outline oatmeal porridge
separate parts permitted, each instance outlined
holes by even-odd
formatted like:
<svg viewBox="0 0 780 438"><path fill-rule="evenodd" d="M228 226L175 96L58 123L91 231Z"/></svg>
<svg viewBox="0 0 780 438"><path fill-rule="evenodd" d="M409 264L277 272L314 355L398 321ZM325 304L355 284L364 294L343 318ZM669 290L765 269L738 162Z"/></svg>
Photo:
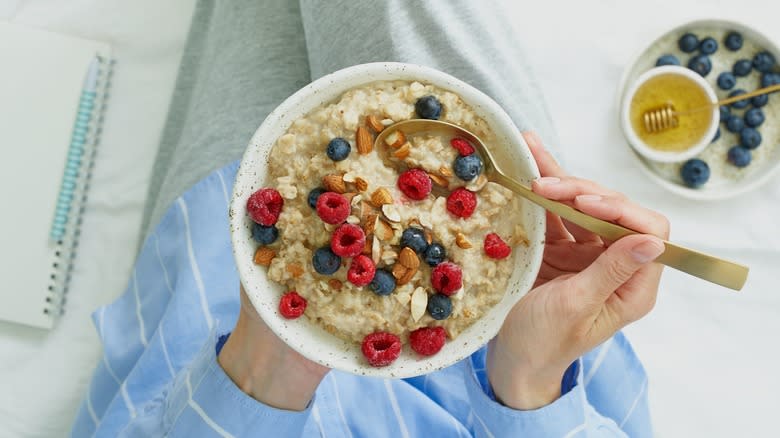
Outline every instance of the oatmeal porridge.
<svg viewBox="0 0 780 438"><path fill-rule="evenodd" d="M268 185L251 196L246 207L255 224L252 235L259 244L254 263L267 268L270 280L283 284L288 292L280 299L280 313L289 319L303 315L337 337L360 344L370 364L381 367L393 361L404 342L421 355L435 354L448 337L451 341L502 299L513 265L511 247L528 242L519 220L520 201L510 190L488 181L482 173L482 162L466 140L433 133L406 135L400 130L390 133L382 144L374 148L375 137L393 123L414 118L435 118L456 124L478 135L489 147L495 138L485 121L455 94L420 82L384 81L349 90L334 102L322 106L296 121L276 142L270 153Z"/></svg>

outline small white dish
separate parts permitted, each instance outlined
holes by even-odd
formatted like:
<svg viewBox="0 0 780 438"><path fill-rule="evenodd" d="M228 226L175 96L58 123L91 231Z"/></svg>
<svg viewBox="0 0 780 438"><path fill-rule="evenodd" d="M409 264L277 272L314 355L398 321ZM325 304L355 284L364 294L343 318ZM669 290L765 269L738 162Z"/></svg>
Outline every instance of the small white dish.
<svg viewBox="0 0 780 438"><path fill-rule="evenodd" d="M449 366L469 356L496 335L508 313L517 301L531 289L540 267L544 246L545 214L542 208L523 200L518 218L527 232L529 246L516 246L513 272L502 300L454 340L449 340L440 352L428 358L421 358L405 345L399 358L389 366L378 368L371 367L364 358L359 345L344 341L330 334L304 317L293 320L282 318L278 311L279 298L284 291L282 286L268 279L266 269L252 263L256 246L251 237L251 222L246 213L246 201L252 193L267 183L268 157L272 146L294 121L322 105L333 101L350 89L382 80L405 80L429 83L457 94L472 107L476 115L486 120L496 135L497 151L509 165L512 174L527 185L540 174L536 164L518 129L504 110L492 99L473 87L447 74L428 67L398 63L373 63L349 67L318 79L289 97L264 120L252 138L244 154L236 179L229 212L232 247L239 274L248 296L254 307L273 332L292 348L308 358L325 366L356 374L388 378L402 378L426 374Z"/></svg>
<svg viewBox="0 0 780 438"><path fill-rule="evenodd" d="M766 120L760 129L763 139L762 145L753 152L753 161L747 168L739 169L731 165L726 159L727 149L738 142L733 135L721 127L721 138L705 149L699 156L707 161L711 170L710 181L698 188L690 188L684 185L679 173L680 163L665 163L647 158L631 147L641 170L652 180L665 189L683 197L704 201L713 201L731 198L756 189L769 181L780 172L780 95L774 93L770 98L770 104L765 108ZM620 108L630 85L643 73L653 68L659 56L666 54L675 54L685 66L690 55L682 53L677 46L677 39L689 30L700 36L708 35L714 37L719 43L718 51L711 58L713 66L712 71L706 78L721 99L728 93L716 88L716 80L719 72L729 69L737 59L752 57L753 53L747 53L744 48L739 52L731 52L724 48L723 37L728 31L736 31L742 34L746 45L753 44L773 54L780 61L780 47L756 29L741 23L723 19L707 19L687 22L674 27L656 37L642 48L628 65L619 83L616 104ZM759 88L760 82L754 77L738 79L738 88L750 90ZM618 120L623 118L618 112Z"/></svg>
<svg viewBox="0 0 780 438"><path fill-rule="evenodd" d="M673 74L683 76L690 80L704 91L713 103L718 100L714 90L707 81L698 74L687 68L679 66L663 66L651 69L639 76L625 94L621 107L621 123L624 134L628 139L634 150L650 160L661 162L679 162L692 158L702 152L711 142L717 131L720 117L718 107L713 107L708 129L699 141L683 151L662 151L651 147L638 136L631 122L631 104L638 90L650 80L661 75Z"/></svg>

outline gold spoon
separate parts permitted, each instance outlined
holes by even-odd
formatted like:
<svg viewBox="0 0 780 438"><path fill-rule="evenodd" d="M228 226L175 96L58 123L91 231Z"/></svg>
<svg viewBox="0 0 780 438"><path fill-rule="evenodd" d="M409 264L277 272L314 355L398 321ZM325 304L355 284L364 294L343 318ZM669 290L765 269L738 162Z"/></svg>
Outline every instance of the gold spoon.
<svg viewBox="0 0 780 438"><path fill-rule="evenodd" d="M696 112L713 109L713 107L726 105L761 95L777 91L780 91L780 84L770 86L758 89L748 93L734 96L703 106L680 112L676 111L674 105L668 103L660 107L648 110L643 115L643 123L647 132L652 133L657 133L679 126L679 116L687 115Z"/></svg>
<svg viewBox="0 0 780 438"><path fill-rule="evenodd" d="M616 224L592 217L562 203L544 198L505 173L489 150L476 135L456 125L438 120L413 119L396 123L387 127L379 133L374 142L374 149L379 152L389 147L385 142L386 138L395 131L400 131L406 136L423 132L442 132L453 137L460 137L470 141L483 160L484 166L483 172L489 181L499 184L513 191L519 195L566 220L607 239L614 241L637 232ZM665 250L655 261L697 277L738 291L742 288L747 278L749 268L745 266L675 244L664 240Z"/></svg>

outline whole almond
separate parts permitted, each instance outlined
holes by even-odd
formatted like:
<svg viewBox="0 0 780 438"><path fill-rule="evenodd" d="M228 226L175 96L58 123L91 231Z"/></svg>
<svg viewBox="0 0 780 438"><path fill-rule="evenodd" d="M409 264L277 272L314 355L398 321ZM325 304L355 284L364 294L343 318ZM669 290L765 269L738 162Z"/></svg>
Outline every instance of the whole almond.
<svg viewBox="0 0 780 438"><path fill-rule="evenodd" d="M393 265L392 272L392 274L397 281L404 277L404 276L408 270L408 269L399 263Z"/></svg>
<svg viewBox="0 0 780 438"><path fill-rule="evenodd" d="M399 130L395 130L385 137L385 143L389 146L395 148L399 148L407 141L403 132Z"/></svg>
<svg viewBox="0 0 780 438"><path fill-rule="evenodd" d="M346 186L344 181L342 175L336 174L328 174L323 177L322 183L324 188L328 191L337 193L342 194L346 192Z"/></svg>
<svg viewBox="0 0 780 438"><path fill-rule="evenodd" d="M400 148L393 152L393 156L399 159L403 159L409 156L410 152L411 145L408 142L403 144Z"/></svg>
<svg viewBox="0 0 780 438"><path fill-rule="evenodd" d="M392 239L394 235L394 231L390 225L386 222L380 218L375 219L375 226L373 230L375 236L383 241L388 241Z"/></svg>
<svg viewBox="0 0 780 438"><path fill-rule="evenodd" d="M276 256L276 252L272 249L267 247L259 247L256 251L254 255L254 263L258 265L264 266L268 267L271 263L272 259Z"/></svg>
<svg viewBox="0 0 780 438"><path fill-rule="evenodd" d="M449 177L453 176L453 172L452 171L449 167L445 166L441 166L439 169L439 174L440 174L445 177Z"/></svg>
<svg viewBox="0 0 780 438"><path fill-rule="evenodd" d="M413 292L411 296L410 305L410 309L412 318L416 322L423 316L427 307L428 299L428 295L424 288L418 286Z"/></svg>
<svg viewBox="0 0 780 438"><path fill-rule="evenodd" d="M432 182L437 185L441 187L448 187L449 183L447 179L442 176L436 174L430 173L428 175Z"/></svg>
<svg viewBox="0 0 780 438"><path fill-rule="evenodd" d="M371 194L371 201L374 206L380 209L382 205L389 204L393 204L393 199L391 193L385 188L383 187L378 189Z"/></svg>
<svg viewBox="0 0 780 438"><path fill-rule="evenodd" d="M304 271L303 267L300 264L296 263L291 263L286 266L286 271L290 273L294 278L297 278L303 275Z"/></svg>
<svg viewBox="0 0 780 438"><path fill-rule="evenodd" d="M339 290L343 287L343 283L340 280L331 278L333 279L328 280L328 284L331 288L335 290Z"/></svg>
<svg viewBox="0 0 780 438"><path fill-rule="evenodd" d="M364 179L360 177L356 177L355 180L355 185L357 189L359 192L363 192L367 190L368 188L368 182Z"/></svg>
<svg viewBox="0 0 780 438"><path fill-rule="evenodd" d="M385 127L377 117L373 115L370 115L366 116L366 124L377 133L381 132Z"/></svg>
<svg viewBox="0 0 780 438"><path fill-rule="evenodd" d="M457 232L456 237L456 245L461 248L464 249L468 249L472 248L472 244L464 234L460 232Z"/></svg>
<svg viewBox="0 0 780 438"><path fill-rule="evenodd" d="M416 253L412 249L408 247L404 247L401 251L399 255L399 263L408 269L416 271L419 267L420 262L418 257Z"/></svg>
<svg viewBox="0 0 780 438"><path fill-rule="evenodd" d="M370 133L363 127L361 126L357 128L356 135L356 141L358 153L362 156L371 152L373 148L373 139Z"/></svg>
<svg viewBox="0 0 780 438"><path fill-rule="evenodd" d="M399 279L397 280L397 284L402 285L408 284L412 279L417 272L417 270L409 269L407 269L403 276Z"/></svg>

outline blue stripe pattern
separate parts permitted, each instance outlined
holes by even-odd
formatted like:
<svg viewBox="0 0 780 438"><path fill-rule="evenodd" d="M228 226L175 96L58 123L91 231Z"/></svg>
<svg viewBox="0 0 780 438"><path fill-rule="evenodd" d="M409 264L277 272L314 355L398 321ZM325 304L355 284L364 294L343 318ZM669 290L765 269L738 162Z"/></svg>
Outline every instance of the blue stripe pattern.
<svg viewBox="0 0 780 438"><path fill-rule="evenodd" d="M73 437L158 436L184 437L197 436L234 437L240 436L417 437L428 435L454 437L519 437L652 436L647 400L647 375L625 337L620 333L579 360L570 370L571 383L564 382L564 395L549 406L533 411L517 411L502 406L492 398L485 371L485 348L449 368L423 376L400 380L384 380L331 371L323 381L306 411L298 412L279 410L252 399L238 389L217 363L215 349L218 336L233 330L239 309L239 282L230 247L226 195L233 188L224 184L235 179L236 162L202 180L174 203L141 250L125 293L114 302L97 310L92 316L104 349L104 356L98 364L72 430Z"/></svg>

